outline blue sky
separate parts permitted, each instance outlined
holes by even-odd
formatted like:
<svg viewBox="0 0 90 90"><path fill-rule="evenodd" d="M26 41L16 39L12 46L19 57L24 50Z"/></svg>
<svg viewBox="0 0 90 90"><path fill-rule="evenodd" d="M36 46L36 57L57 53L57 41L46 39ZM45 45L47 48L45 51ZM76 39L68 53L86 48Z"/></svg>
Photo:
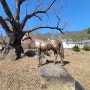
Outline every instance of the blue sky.
<svg viewBox="0 0 90 90"><path fill-rule="evenodd" d="M63 8L61 14L61 19L63 20L67 20L68 22L67 26L65 27L64 31L77 31L86 29L90 27L90 0L67 0L67 2L65 6Z"/></svg>
<svg viewBox="0 0 90 90"><path fill-rule="evenodd" d="M63 8L62 14L62 18L66 18L68 20L69 24L69 26L65 29L70 30L82 30L87 28L90 27L90 0L68 0L68 1L67 5Z"/></svg>
<svg viewBox="0 0 90 90"><path fill-rule="evenodd" d="M83 30L90 27L90 0L64 0L67 1L67 2L63 8L60 14L61 19L62 23L64 20L67 20L68 23L64 30L65 31L76 31ZM35 27L35 25L41 24L45 25L46 23L43 24L43 22L39 22L38 24L38 20L34 18L32 18L32 19L28 21L25 27L25 29ZM54 19L51 20L51 19L47 21L51 24L48 25L55 25L57 21L57 20L54 15L52 15L50 16ZM15 8L14 1L15 0L10 1L12 0L6 0L9 1L9 7L10 5L13 10L12 10L14 13L14 6ZM53 31L49 29L44 29L42 30L38 30L42 33L45 33ZM5 12L4 14L1 4L0 5L0 15L3 16L1 15L5 16ZM25 16L25 8L23 8L21 16L22 19L22 16ZM4 34L5 34L4 30L2 28L0 24L0 31ZM59 5L60 1L61 0L58 0L58 3L54 4L57 6ZM32 8L33 9L29 8L28 8L28 13L34 9ZM44 20L47 19L49 19L43 16ZM31 4L34 5L35 5L36 2L35 2L33 3ZM54 30L54 32L59 32L56 30ZM25 7L25 4L22 6ZM61 26L63 25L61 22ZM30 0L28 0L29 3ZM48 1L47 4L49 3Z"/></svg>

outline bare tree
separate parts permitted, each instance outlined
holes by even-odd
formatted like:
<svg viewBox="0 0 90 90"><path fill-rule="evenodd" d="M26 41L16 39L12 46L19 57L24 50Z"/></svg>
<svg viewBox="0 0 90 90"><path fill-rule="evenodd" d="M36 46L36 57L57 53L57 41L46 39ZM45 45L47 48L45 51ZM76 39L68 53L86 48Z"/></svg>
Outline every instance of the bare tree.
<svg viewBox="0 0 90 90"><path fill-rule="evenodd" d="M17 55L17 58L20 58L21 54L23 51L23 49L21 45L21 40L25 33L27 32L31 32L39 29L46 28L59 30L62 34L63 32L62 33L63 28L61 27L60 29L59 23L60 19L58 16L58 20L56 26L52 26L46 25L47 26L43 25L37 26L29 30L24 30L24 28L28 20L34 17L35 18L39 19L39 21L43 21L42 18L41 14L42 15L47 15L48 17L48 12L51 13L52 13L52 10L51 9L57 1L58 0L51 0L51 2L48 6L46 5L48 7L43 8L45 4L43 4L44 2L44 0L36 0L38 3L35 8L34 8L32 13L28 14L26 11L26 15L22 18L24 19L20 20L21 16L20 17L20 12L22 8L21 9L21 5L25 3L27 1L25 0L15 0L16 3L15 14L14 16L9 5L7 4L9 4L8 0L0 0L0 2L3 7L3 9L7 17L4 18L4 17L0 15L0 23L2 27L5 31L9 38L9 42L8 46L10 50L10 47L13 47L14 48ZM29 3L33 1L29 0ZM27 7L26 8L27 10Z"/></svg>

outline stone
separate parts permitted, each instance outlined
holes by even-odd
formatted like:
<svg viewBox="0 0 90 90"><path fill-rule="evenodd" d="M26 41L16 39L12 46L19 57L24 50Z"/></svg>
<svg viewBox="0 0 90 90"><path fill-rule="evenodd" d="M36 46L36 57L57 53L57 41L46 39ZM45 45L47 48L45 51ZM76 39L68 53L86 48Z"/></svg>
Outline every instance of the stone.
<svg viewBox="0 0 90 90"><path fill-rule="evenodd" d="M5 58L5 60L9 60L12 61L17 59L17 54L16 56L15 49L13 48L9 50L9 52Z"/></svg>
<svg viewBox="0 0 90 90"><path fill-rule="evenodd" d="M75 84L75 80L74 79L68 72L64 67L59 64L55 65L52 65L40 67L39 76L40 74L41 81L41 85L46 87L47 84L53 84L51 85L55 84L53 85L58 84L62 84L60 85L64 84L62 85L67 84L71 84L72 89L73 88Z"/></svg>
<svg viewBox="0 0 90 90"><path fill-rule="evenodd" d="M10 48L9 50L4 49L0 55L0 60L12 60L10 61L15 60L17 59L17 56L14 48Z"/></svg>
<svg viewBox="0 0 90 90"><path fill-rule="evenodd" d="M74 79L63 66L59 65L51 65L49 66L45 66L40 68L40 72L39 73L41 77L46 81L44 82L53 83L63 83L74 82Z"/></svg>
<svg viewBox="0 0 90 90"><path fill-rule="evenodd" d="M41 83L41 87L44 88L50 88L51 84L53 88L54 86L54 90L56 86L57 89L57 87L61 90L85 90L85 88L81 85L79 81L75 80L68 72L64 67L59 64L55 65L51 65L40 67L39 76L40 74Z"/></svg>

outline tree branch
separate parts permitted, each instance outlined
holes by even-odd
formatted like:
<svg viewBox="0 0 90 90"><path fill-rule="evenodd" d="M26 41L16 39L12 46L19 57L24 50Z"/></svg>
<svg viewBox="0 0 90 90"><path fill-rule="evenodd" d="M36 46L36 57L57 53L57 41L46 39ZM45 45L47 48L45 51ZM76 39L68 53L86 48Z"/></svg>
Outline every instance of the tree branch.
<svg viewBox="0 0 90 90"><path fill-rule="evenodd" d="M34 16L36 17L41 21L42 21L41 17L40 17L36 15Z"/></svg>
<svg viewBox="0 0 90 90"><path fill-rule="evenodd" d="M68 20L64 20L64 23L62 27L64 29L66 26L68 22L66 21Z"/></svg>
<svg viewBox="0 0 90 90"><path fill-rule="evenodd" d="M59 30L63 35L65 33L62 32L63 28L56 27L44 26L39 26L30 30L23 31L24 33L29 32L35 31L35 30L44 28L55 29Z"/></svg>
<svg viewBox="0 0 90 90"><path fill-rule="evenodd" d="M5 31L7 34L11 32L11 31L9 27L3 18L0 16L0 23L5 30Z"/></svg>
<svg viewBox="0 0 90 90"><path fill-rule="evenodd" d="M54 13L58 19L57 27L59 27L60 19L60 17L55 13Z"/></svg>
<svg viewBox="0 0 90 90"><path fill-rule="evenodd" d="M6 17L8 18L4 18L5 21L11 21L10 18Z"/></svg>
<svg viewBox="0 0 90 90"><path fill-rule="evenodd" d="M20 18L20 5L25 1L27 0L16 0L16 11L15 15L15 19L18 23L20 20L19 21Z"/></svg>
<svg viewBox="0 0 90 90"><path fill-rule="evenodd" d="M1 3L3 7L5 12L10 20L9 20L12 26L13 30L18 30L19 26L17 29L16 25L17 27L17 21L16 23L11 12L7 4L6 0L1 0ZM19 24L18 23L18 25L19 25Z"/></svg>
<svg viewBox="0 0 90 90"><path fill-rule="evenodd" d="M22 28L24 27L26 22L27 22L27 20L34 16L35 16L40 13L46 13L52 6L55 2L57 0L53 0L53 1L49 6L48 8L44 10L40 10L36 11L29 15L26 15L21 24L23 26L20 28L24 29Z"/></svg>
<svg viewBox="0 0 90 90"><path fill-rule="evenodd" d="M41 0L41 3L37 5L34 11L34 12L38 10L39 7L43 4L44 0Z"/></svg>
<svg viewBox="0 0 90 90"><path fill-rule="evenodd" d="M16 0L16 8L15 19L18 23L19 22L20 16L19 18L20 10L20 0Z"/></svg>
<svg viewBox="0 0 90 90"><path fill-rule="evenodd" d="M53 0L53 2L51 4L46 10L47 11L52 7L56 0Z"/></svg>
<svg viewBox="0 0 90 90"><path fill-rule="evenodd" d="M1 3L3 7L5 12L10 19L14 19L12 14L7 4L6 0L1 0Z"/></svg>
<svg viewBox="0 0 90 90"><path fill-rule="evenodd" d="M27 0L20 0L20 4L21 4L25 1Z"/></svg>

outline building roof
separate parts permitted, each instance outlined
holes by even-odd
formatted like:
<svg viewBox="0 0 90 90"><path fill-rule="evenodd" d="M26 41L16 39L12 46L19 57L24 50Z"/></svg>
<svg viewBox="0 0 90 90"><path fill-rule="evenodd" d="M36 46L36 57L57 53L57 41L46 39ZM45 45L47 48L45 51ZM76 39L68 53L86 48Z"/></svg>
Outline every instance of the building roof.
<svg viewBox="0 0 90 90"><path fill-rule="evenodd" d="M81 40L83 41L79 41L82 43L90 43L90 40Z"/></svg>
<svg viewBox="0 0 90 90"><path fill-rule="evenodd" d="M66 42L68 44L81 44L86 43L90 43L90 40L83 40L79 42L74 42L70 40L65 40L62 42Z"/></svg>

